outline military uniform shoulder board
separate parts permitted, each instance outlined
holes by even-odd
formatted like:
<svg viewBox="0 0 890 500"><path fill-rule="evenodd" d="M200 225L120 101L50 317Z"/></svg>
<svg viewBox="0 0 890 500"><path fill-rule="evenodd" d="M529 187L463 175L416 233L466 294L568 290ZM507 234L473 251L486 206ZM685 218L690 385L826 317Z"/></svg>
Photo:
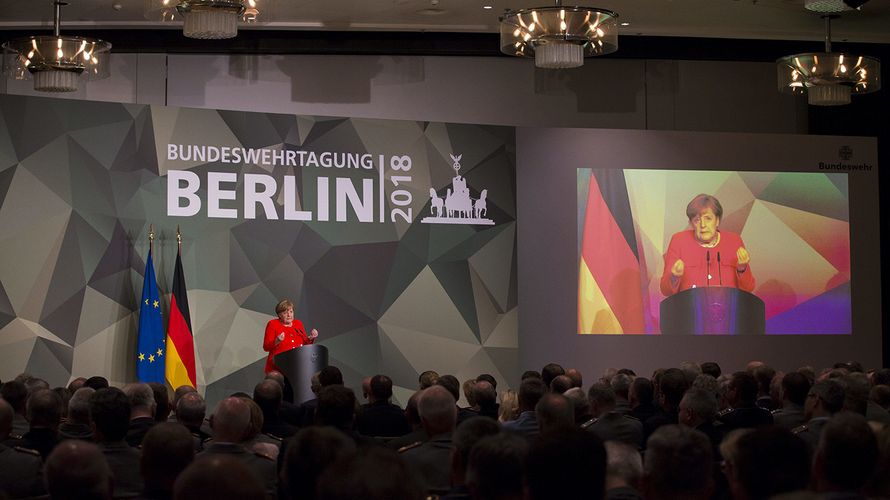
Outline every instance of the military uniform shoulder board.
<svg viewBox="0 0 890 500"><path fill-rule="evenodd" d="M418 441L411 444L402 447L398 449L398 453L402 453L408 450L418 447L424 443L422 441Z"/></svg>
<svg viewBox="0 0 890 500"><path fill-rule="evenodd" d="M265 435L277 441L278 442L283 442L284 439L282 438L272 434L266 433Z"/></svg>
<svg viewBox="0 0 890 500"><path fill-rule="evenodd" d="M729 414L733 412L735 410L732 408L726 408L726 409L719 411L717 414L718 417L724 417Z"/></svg>
<svg viewBox="0 0 890 500"><path fill-rule="evenodd" d="M9 436L10 439L19 440L23 439L23 436L18 434L10 433Z"/></svg>
<svg viewBox="0 0 890 500"><path fill-rule="evenodd" d="M804 424L804 425L799 426L792 429L791 432L794 434L798 434L802 432L806 431L809 429L808 425Z"/></svg>
<svg viewBox="0 0 890 500"><path fill-rule="evenodd" d="M598 418L593 418L582 424L581 424L580 428L583 429L587 429L597 422Z"/></svg>
<svg viewBox="0 0 890 500"><path fill-rule="evenodd" d="M781 411L781 409L774 409L776 410L772 410L771 413L772 415L776 415L780 413Z"/></svg>
<svg viewBox="0 0 890 500"><path fill-rule="evenodd" d="M16 450L16 451L37 456L39 457L40 455L39 451L32 449L19 446L17 446L13 448Z"/></svg>

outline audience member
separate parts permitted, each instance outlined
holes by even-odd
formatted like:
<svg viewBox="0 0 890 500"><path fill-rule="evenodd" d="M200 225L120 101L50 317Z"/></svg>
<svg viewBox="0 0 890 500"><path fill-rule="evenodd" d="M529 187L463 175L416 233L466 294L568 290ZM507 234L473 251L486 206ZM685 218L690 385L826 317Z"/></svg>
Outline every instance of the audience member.
<svg viewBox="0 0 890 500"><path fill-rule="evenodd" d="M678 417L679 405L682 398L689 385L687 381L686 375L683 371L676 368L670 368L663 371L658 378L659 382L657 385L658 389L659 411L643 422L644 428L644 436L649 436L659 427L663 425L674 424L678 424Z"/></svg>
<svg viewBox="0 0 890 500"><path fill-rule="evenodd" d="M12 408L14 412L10 434L10 438L16 440L20 440L25 433L28 432L29 426L26 416L26 402L28 395L27 389L24 384L15 380L4 383L0 388L0 398L4 399Z"/></svg>
<svg viewBox="0 0 890 500"><path fill-rule="evenodd" d="M420 374L418 380L419 386L419 390L423 390L435 384L439 377L438 373L432 370L428 370Z"/></svg>
<svg viewBox="0 0 890 500"><path fill-rule="evenodd" d="M141 457L138 450L128 445L125 440L128 431L131 412L130 400L124 392L116 388L110 387L97 390L92 396L89 404L93 427L94 438L109 467L114 479L114 496L119 497L135 496L143 492L143 481L139 471Z"/></svg>
<svg viewBox="0 0 890 500"><path fill-rule="evenodd" d="M517 419L519 412L518 392L509 389L502 394L498 415L498 421L502 423Z"/></svg>
<svg viewBox="0 0 890 500"><path fill-rule="evenodd" d="M318 481L316 498L320 500L416 500L423 497L423 489L409 468L392 450L376 447L367 450L363 453L335 463L322 474ZM452 399L451 407L455 406Z"/></svg>
<svg viewBox="0 0 890 500"><path fill-rule="evenodd" d="M715 458L719 456L719 446L723 439L724 433L721 425L714 425L717 413L717 401L713 393L697 388L692 388L684 395L679 407L679 423L699 431L708 437L712 446L712 453Z"/></svg>
<svg viewBox="0 0 890 500"><path fill-rule="evenodd" d="M878 462L878 447L876 437L863 416L852 412L843 412L836 415L824 426L813 461L813 477L815 481L815 489L829 498L861 498L860 493L862 489L871 478Z"/></svg>
<svg viewBox="0 0 890 500"><path fill-rule="evenodd" d="M552 380L549 388L550 392L557 394L562 394L569 389L573 387L573 382L568 376L564 375L559 375Z"/></svg>
<svg viewBox="0 0 890 500"><path fill-rule="evenodd" d="M178 500L217 500L221 499L262 500L269 498L268 491L264 489L263 484L243 461L233 456L228 456L224 454L216 454L197 457L178 477L174 484L173 499Z"/></svg>
<svg viewBox="0 0 890 500"><path fill-rule="evenodd" d="M69 391L72 395L79 389L83 387L87 379L84 377L77 377L70 382L67 387Z"/></svg>
<svg viewBox="0 0 890 500"><path fill-rule="evenodd" d="M403 447L428 440L429 436L426 432L421 423L417 405L418 400L422 391L419 390L412 394L406 404L405 415L408 422L411 427L411 432L403 436L391 440L386 443L389 449L397 450Z"/></svg>
<svg viewBox="0 0 890 500"><path fill-rule="evenodd" d="M787 429L773 426L759 428L742 436L738 440L732 475L729 479L731 491L734 499L767 499L783 493L789 493L806 488L809 482L810 472L810 456L806 444Z"/></svg>
<svg viewBox="0 0 890 500"><path fill-rule="evenodd" d="M143 498L150 499L172 499L174 484L177 478L193 460L194 456L193 438L189 430L180 423L162 422L152 427L145 435L142 442L140 468L144 482Z"/></svg>
<svg viewBox="0 0 890 500"><path fill-rule="evenodd" d="M698 363L688 361L680 364L679 369L684 372L686 379L687 385L691 386L693 382L698 376L702 374L701 368Z"/></svg>
<svg viewBox="0 0 890 500"><path fill-rule="evenodd" d="M870 401L886 411L890 409L890 386L884 385L875 385L870 392L869 399Z"/></svg>
<svg viewBox="0 0 890 500"><path fill-rule="evenodd" d="M501 433L482 437L478 442L468 453L468 462L466 470L466 483L470 496L475 499L510 500L522 500L524 489L525 465L528 455L528 444L526 440L518 436L508 433Z"/></svg>
<svg viewBox="0 0 890 500"><path fill-rule="evenodd" d="M470 452L479 441L487 436L497 435L500 431L500 427L496 421L488 418L477 418L468 421L456 429L453 435L453 446L450 465L451 489L443 498L448 499L466 498L469 494L467 486L467 470Z"/></svg>
<svg viewBox="0 0 890 500"><path fill-rule="evenodd" d="M654 387L652 383L649 379L642 377L637 377L633 381L629 395L629 403L632 409L630 415L643 422L656 414L659 410L654 403Z"/></svg>
<svg viewBox="0 0 890 500"><path fill-rule="evenodd" d="M299 405L294 405L293 387L282 373L274 369L265 375L265 379L275 381L282 389L283 396L279 413L280 418L286 423L295 427L299 426L301 417Z"/></svg>
<svg viewBox="0 0 890 500"><path fill-rule="evenodd" d="M244 447L242 443L250 424L250 410L248 404L239 397L228 397L218 404L215 412L211 417L211 425L213 440L206 445L198 457L211 457L226 456L234 458L247 466L255 478L262 485L267 496L274 497L277 489L277 467L275 461L263 455L251 452Z"/></svg>
<svg viewBox="0 0 890 500"><path fill-rule="evenodd" d="M782 407L773 412L774 425L790 430L801 425L807 421L804 412L804 406L810 387L810 382L805 376L797 372L791 372L784 375L782 379Z"/></svg>
<svg viewBox="0 0 890 500"><path fill-rule="evenodd" d="M718 420L725 425L727 430L742 428L754 428L773 424L773 419L770 411L757 405L758 389L758 383L754 376L747 372L736 372L732 376L726 392L726 400L731 407L718 413ZM762 363L751 370L763 367Z"/></svg>
<svg viewBox="0 0 890 500"><path fill-rule="evenodd" d="M590 404L587 396L581 388L573 387L564 393L564 395L572 404L574 411L574 421L576 426L581 426L583 425L592 419Z"/></svg>
<svg viewBox="0 0 890 500"><path fill-rule="evenodd" d="M172 412L172 405L166 385L155 382L151 382L147 384L152 389L155 405L154 415L156 422L167 422Z"/></svg>
<svg viewBox="0 0 890 500"><path fill-rule="evenodd" d="M643 487L644 498L648 500L676 499L693 500L710 498L713 488L713 480L712 475L713 459L710 442L705 434L690 428L678 425L664 425L655 430L647 442L644 466Z"/></svg>
<svg viewBox="0 0 890 500"><path fill-rule="evenodd" d="M542 376L540 372L533 370L528 370L524 372L523 373L520 380L520 383L528 378L533 378L542 379Z"/></svg>
<svg viewBox="0 0 890 500"><path fill-rule="evenodd" d="M350 389L341 385L335 384L324 387L319 393L318 403L316 410L316 425L333 427L355 440L358 445L366 440L355 432L354 427L357 402L354 392Z"/></svg>
<svg viewBox="0 0 890 500"><path fill-rule="evenodd" d="M157 423L154 417L157 406L154 397L154 393L152 389L148 384L142 383L124 385L123 391L129 399L131 410L129 426L126 437L127 443L131 446L136 447L140 446L143 438L150 428Z"/></svg>
<svg viewBox="0 0 890 500"><path fill-rule="evenodd" d="M26 412L30 427L27 433L22 436L22 446L39 452L42 458L46 460L50 453L60 441L58 433L61 418L62 402L58 394L48 389L37 389L27 397Z"/></svg>
<svg viewBox="0 0 890 500"><path fill-rule="evenodd" d="M59 396L61 403L61 421L65 421L68 416L68 407L69 403L72 393L68 391L67 387L56 387L51 390Z"/></svg>
<svg viewBox="0 0 890 500"><path fill-rule="evenodd" d="M481 380L476 382L473 388L473 392L475 397L478 408L478 416L486 417L497 420L499 415L499 406L497 402L497 393L495 388L491 383L486 380Z"/></svg>
<svg viewBox="0 0 890 500"><path fill-rule="evenodd" d="M813 384L807 396L804 408L805 416L807 423L793 429L792 432L805 441L811 451L816 449L823 429L828 420L843 409L845 398L845 390L842 384L836 380L827 379Z"/></svg>
<svg viewBox="0 0 890 500"><path fill-rule="evenodd" d="M633 378L627 374L619 373L612 377L610 382L610 386L615 395L615 411L624 415L629 415L633 411L630 403L630 389L633 382Z"/></svg>
<svg viewBox="0 0 890 500"><path fill-rule="evenodd" d="M763 365L756 368L751 375L753 375L757 384L757 397L755 401L756 406L772 411L778 408L777 402L774 402L770 394L770 389L772 381L776 374L776 370L767 365Z"/></svg>
<svg viewBox="0 0 890 500"><path fill-rule="evenodd" d="M565 371L563 367L558 364L554 363L549 363L542 368L541 373L541 378L545 386L549 388L551 383L553 379L560 375L564 375Z"/></svg>
<svg viewBox="0 0 890 500"><path fill-rule="evenodd" d="M113 490L110 470L105 458L96 445L82 440L69 440L63 442L51 453L46 462L45 473L46 488L52 500L104 500L111 499Z"/></svg>
<svg viewBox="0 0 890 500"><path fill-rule="evenodd" d="M393 394L392 388L393 384L391 379L385 375L375 375L370 381L368 400L368 405L362 407L356 419L356 430L361 434L367 436L379 436L392 437L403 436L411 432L411 428L403 410L398 406L390 402Z"/></svg>
<svg viewBox="0 0 890 500"><path fill-rule="evenodd" d="M576 368L570 368L566 371L565 375L571 379L572 383L572 387L583 388L583 377L581 372Z"/></svg>
<svg viewBox="0 0 890 500"><path fill-rule="evenodd" d="M196 452L203 450L203 443L210 438L210 434L204 430L203 425L205 420L206 410L206 404L204 399L197 391L184 393L178 400L175 411L178 423L184 425L189 431L193 437L194 448Z"/></svg>
<svg viewBox="0 0 890 500"><path fill-rule="evenodd" d="M605 492L606 452L601 440L592 433L580 429L568 427L556 430L540 436L531 446L526 466L529 498L533 500L578 498L579 496L587 499L598 500L604 498Z"/></svg>
<svg viewBox="0 0 890 500"><path fill-rule="evenodd" d="M0 497L4 492L11 498L35 497L45 493L43 481L43 466L39 452L19 447L11 447L1 444L7 440L12 429L14 414L12 406L3 399L0 399Z"/></svg>
<svg viewBox="0 0 890 500"><path fill-rule="evenodd" d="M260 432L270 436L279 442L292 436L296 433L297 429L293 426L283 421L280 415L280 412L283 399L283 390L281 385L273 379L266 379L255 386L252 399L258 406L261 411L263 419L262 427Z"/></svg>
<svg viewBox="0 0 890 500"><path fill-rule="evenodd" d="M497 389L497 380L492 375L487 373L483 373L476 377L476 382L485 381L490 383L495 390Z"/></svg>
<svg viewBox="0 0 890 500"><path fill-rule="evenodd" d="M503 422L503 429L506 431L515 432L528 439L531 439L539 433L535 412L535 408L538 402L547 390L547 385L540 379L531 377L521 382L518 397L518 407L519 415L513 420Z"/></svg>
<svg viewBox="0 0 890 500"><path fill-rule="evenodd" d="M638 449L643 446L643 424L636 418L615 411L616 401L615 393L610 386L603 383L592 384L588 392L588 399L590 404L592 420L582 424L582 428L594 433L604 441L616 440Z"/></svg>
<svg viewBox="0 0 890 500"><path fill-rule="evenodd" d="M317 396L322 388L333 385L343 386L343 381L342 372L336 366L327 366L318 373L318 380L319 386L317 391L314 391ZM314 398L302 403L299 410L300 416L300 427L305 427L313 424L315 418L318 399Z"/></svg>
<svg viewBox="0 0 890 500"><path fill-rule="evenodd" d="M701 364L701 368L702 374L706 374L711 376L716 379L720 377L722 372L721 368L718 363L714 362L705 362Z"/></svg>
<svg viewBox="0 0 890 500"><path fill-rule="evenodd" d="M91 427L90 406L90 400L95 391L94 389L87 387L82 387L73 394L69 402L68 411L68 417L66 421L61 423L59 427L59 435L60 439L80 439L90 441L94 440Z"/></svg>
<svg viewBox="0 0 890 500"><path fill-rule="evenodd" d="M535 415L539 429L539 433L544 433L564 427L574 427L575 423L574 418L574 409L570 400L561 394L550 392L544 394L535 407Z"/></svg>
<svg viewBox="0 0 890 500"><path fill-rule="evenodd" d="M329 427L312 426L301 430L290 440L286 450L281 478L283 485L288 497L292 500L311 500L316 498L317 481L326 468L336 462L353 457L356 452L356 443L341 432Z"/></svg>
<svg viewBox="0 0 890 500"><path fill-rule="evenodd" d="M461 387L463 395L467 403L467 409L478 409L474 394L473 393L473 388L476 383L476 378L472 378L464 381Z"/></svg>
<svg viewBox="0 0 890 500"><path fill-rule="evenodd" d="M99 376L88 377L83 386L92 388L97 391L100 389L109 387L109 382L105 377Z"/></svg>
<svg viewBox="0 0 890 500"><path fill-rule="evenodd" d="M637 448L617 441L608 441L604 443L607 457L606 480L605 486L606 490L605 500L641 500L640 491L640 483L643 473L642 458Z"/></svg>
<svg viewBox="0 0 890 500"><path fill-rule="evenodd" d="M418 401L418 409L423 427L430 437L427 441L404 447L398 451L405 461L416 473L426 491L438 494L446 493L450 488L450 455L453 447L452 436L456 423L457 415L455 400L451 392L438 384L422 391Z"/></svg>

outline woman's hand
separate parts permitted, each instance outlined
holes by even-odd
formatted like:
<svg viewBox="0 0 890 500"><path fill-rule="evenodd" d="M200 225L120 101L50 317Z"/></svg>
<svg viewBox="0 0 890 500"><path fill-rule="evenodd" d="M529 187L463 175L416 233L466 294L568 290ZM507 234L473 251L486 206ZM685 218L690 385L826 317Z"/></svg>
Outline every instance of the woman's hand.
<svg viewBox="0 0 890 500"><path fill-rule="evenodd" d="M275 345L277 345L281 343L284 340L285 336L284 332L281 332L275 339Z"/></svg>
<svg viewBox="0 0 890 500"><path fill-rule="evenodd" d="M309 338L311 340L313 340L319 336L317 329L313 328L310 333Z"/></svg>

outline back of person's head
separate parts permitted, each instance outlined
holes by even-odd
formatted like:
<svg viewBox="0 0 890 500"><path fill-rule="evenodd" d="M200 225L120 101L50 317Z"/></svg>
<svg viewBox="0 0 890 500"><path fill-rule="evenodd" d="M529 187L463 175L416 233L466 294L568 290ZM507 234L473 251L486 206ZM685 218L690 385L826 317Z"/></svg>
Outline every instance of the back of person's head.
<svg viewBox="0 0 890 500"><path fill-rule="evenodd" d="M880 368L882 369L875 370L872 377L872 381L873 385L885 385L890 386L890 368Z"/></svg>
<svg viewBox="0 0 890 500"><path fill-rule="evenodd" d="M610 385L603 383L594 383L588 390L588 397L593 415L597 417L614 409L616 405L616 396Z"/></svg>
<svg viewBox="0 0 890 500"><path fill-rule="evenodd" d="M761 395L768 395L771 383L776 374L776 370L767 365L761 365L754 369L752 374L756 379L758 387L758 393Z"/></svg>
<svg viewBox="0 0 890 500"><path fill-rule="evenodd" d="M467 486L473 498L477 498L494 500L523 499L523 494L525 471L525 464L528 454L528 441L512 433L501 433L499 434L482 437L469 453L466 478Z"/></svg>
<svg viewBox="0 0 890 500"><path fill-rule="evenodd" d="M110 386L108 381L105 377L99 376L88 377L83 386L92 388L97 391L103 388L107 388Z"/></svg>
<svg viewBox="0 0 890 500"><path fill-rule="evenodd" d="M664 425L655 430L648 440L645 457L643 489L645 499L705 499L710 497L713 483L712 478L713 459L710 441L706 435L694 429L677 425Z"/></svg>
<svg viewBox="0 0 890 500"><path fill-rule="evenodd" d="M882 385L875 385L870 392L869 399L882 408L886 410L890 409L890 386Z"/></svg>
<svg viewBox="0 0 890 500"><path fill-rule="evenodd" d="M14 412L24 415L25 411L25 406L28 395L27 389L23 383L15 380L11 380L0 386L0 396L13 408Z"/></svg>
<svg viewBox="0 0 890 500"><path fill-rule="evenodd" d="M562 394L571 401L574 411L574 420L576 425L584 423L584 419L590 418L591 414L590 404L587 396L582 389L578 387L575 387Z"/></svg>
<svg viewBox="0 0 890 500"><path fill-rule="evenodd" d="M452 375L448 375L446 374L439 377L435 383L436 386L440 386L446 389L451 394L455 401L460 400L460 383L458 379Z"/></svg>
<svg viewBox="0 0 890 500"><path fill-rule="evenodd" d="M549 363L542 368L541 373L542 380L548 388L554 378L560 375L565 375L565 370L561 365L554 363Z"/></svg>
<svg viewBox="0 0 890 500"><path fill-rule="evenodd" d="M321 500L415 500L422 498L423 490L413 473L394 451L380 447L372 447L361 453L336 462L326 469L318 479L316 499Z"/></svg>
<svg viewBox="0 0 890 500"><path fill-rule="evenodd" d="M413 426L419 426L421 423L418 407L418 402L423 390L417 390L409 398L406 404L405 411L405 415L409 423Z"/></svg>
<svg viewBox="0 0 890 500"><path fill-rule="evenodd" d="M195 429L201 426L206 416L206 403L204 399L198 392L194 391L182 395L177 402L176 411L176 415L177 421L190 428Z"/></svg>
<svg viewBox="0 0 890 500"><path fill-rule="evenodd" d="M702 374L701 368L698 363L688 361L680 364L679 369L684 372L688 385L692 384L696 377Z"/></svg>
<svg viewBox="0 0 890 500"><path fill-rule="evenodd" d="M845 396L844 409L862 415L866 415L868 399L870 388L870 383L866 375L860 372L853 372L843 377L843 381L845 388Z"/></svg>
<svg viewBox="0 0 890 500"><path fill-rule="evenodd" d="M192 461L194 457L194 442L191 434L186 427L178 423L162 422L151 427L142 440L140 468L145 485L145 492L167 497L172 496L174 482L179 475Z"/></svg>
<svg viewBox="0 0 890 500"><path fill-rule="evenodd" d="M272 380L278 383L283 389L285 386L285 378L283 374L278 371L274 370L265 374L264 379Z"/></svg>
<svg viewBox="0 0 890 500"><path fill-rule="evenodd" d="M494 407L497 403L497 393L495 387L486 380L476 381L473 387L472 394L477 405L481 408Z"/></svg>
<svg viewBox="0 0 890 500"><path fill-rule="evenodd" d="M311 426L300 430L289 442L285 454L283 469L281 475L284 486L289 498L293 500L310 500L316 498L316 483L319 477L327 467L336 462L353 456L356 452L355 442L343 433L330 427Z"/></svg>
<svg viewBox="0 0 890 500"><path fill-rule="evenodd" d="M607 467L606 472L607 478L607 482L622 483L639 491L640 487L640 483L643 473L642 457L638 450L634 447L618 441L607 441L604 443L607 456Z"/></svg>
<svg viewBox="0 0 890 500"><path fill-rule="evenodd" d="M686 392L686 393L681 401L680 408L681 413L680 418L680 423L687 423L684 419L691 415L693 422L692 428L704 422L713 422L716 417L718 409L717 399L714 393L698 388L693 388ZM682 414L685 409L687 415Z"/></svg>
<svg viewBox="0 0 890 500"><path fill-rule="evenodd" d="M253 441L262 431L265 421L263 413L259 406L251 398L242 397L241 399L246 403L250 410L250 422L243 438L243 442Z"/></svg>
<svg viewBox="0 0 890 500"><path fill-rule="evenodd" d="M763 427L741 436L738 440L733 461L733 477L729 478L735 497L751 499L767 499L777 495L807 488L810 474L810 455L806 443L788 430L780 427Z"/></svg>
<svg viewBox="0 0 890 500"><path fill-rule="evenodd" d="M653 403L654 397L654 388L652 382L648 379L644 377L636 377L631 386L631 391L634 401L638 404L648 405Z"/></svg>
<svg viewBox="0 0 890 500"><path fill-rule="evenodd" d="M322 388L318 396L318 404L316 410L316 423L320 425L326 425L336 427L342 429L351 429L354 421L357 400L353 390L342 385L337 384L327 386Z"/></svg>
<svg viewBox="0 0 890 500"><path fill-rule="evenodd" d="M476 384L476 380L471 378L464 381L461 387L463 396L470 407L476 407L477 405L474 390Z"/></svg>
<svg viewBox="0 0 890 500"><path fill-rule="evenodd" d="M67 389L70 391L72 395L79 389L83 387L86 381L86 377L76 377L68 384Z"/></svg>
<svg viewBox="0 0 890 500"><path fill-rule="evenodd" d="M577 498L581 491L584 498L596 500L605 497L606 452L602 441L593 433L576 428L563 428L540 435L530 448L526 469L528 488L531 500Z"/></svg>
<svg viewBox="0 0 890 500"><path fill-rule="evenodd" d="M757 381L754 376L746 371L740 371L733 374L729 384L729 391L734 392L735 396L734 405L738 406L745 405L747 406L754 405L757 399L758 389Z"/></svg>
<svg viewBox="0 0 890 500"><path fill-rule="evenodd" d="M91 421L90 410L90 400L95 392L92 388L82 387L74 393L69 401L68 408L68 422L74 424L80 424L89 425Z"/></svg>
<svg viewBox="0 0 890 500"><path fill-rule="evenodd" d="M67 440L58 444L48 456L44 469L44 478L49 497L55 500L91 500L110 499L112 495L111 473L105 457L96 445L82 440Z"/></svg>
<svg viewBox="0 0 890 500"><path fill-rule="evenodd" d="M250 425L250 409L246 402L238 397L228 397L219 402L210 420L210 425L212 430L214 441L222 443L239 443L243 440Z"/></svg>
<svg viewBox="0 0 890 500"><path fill-rule="evenodd" d="M319 371L319 382L322 387L326 387L332 385L343 385L343 377L340 369L335 366L328 366Z"/></svg>
<svg viewBox="0 0 890 500"><path fill-rule="evenodd" d="M721 389L719 383L713 376L706 374L701 374L694 380L690 388L702 389L714 395L715 398L719 398L721 394Z"/></svg>
<svg viewBox="0 0 890 500"><path fill-rule="evenodd" d="M215 454L198 457L180 473L174 484L173 499L178 500L209 500L228 499L265 500L265 493L262 484L253 472L242 462L230 456Z"/></svg>
<svg viewBox="0 0 890 500"><path fill-rule="evenodd" d="M370 383L370 395L377 401L387 401L393 396L393 383L391 378L385 375L379 374L371 378Z"/></svg>
<svg viewBox="0 0 890 500"><path fill-rule="evenodd" d="M68 413L68 407L69 403L72 393L65 387L56 387L51 390L58 395L62 404L61 409L61 415L62 419L67 419Z"/></svg>
<svg viewBox="0 0 890 500"><path fill-rule="evenodd" d="M58 394L48 389L38 389L29 396L26 405L26 415L30 425L33 428L39 427L56 429L60 422L62 414L62 401Z"/></svg>
<svg viewBox="0 0 890 500"><path fill-rule="evenodd" d="M452 431L456 424L457 411L455 399L451 393L445 388L439 385L433 385L422 392L418 401L418 410L421 421L428 434L432 436Z"/></svg>
<svg viewBox="0 0 890 500"><path fill-rule="evenodd" d="M277 417L279 411L281 407L283 396L283 391L281 386L275 381L271 379L266 379L256 385L253 392L253 400L259 407L266 418Z"/></svg>
<svg viewBox="0 0 890 500"><path fill-rule="evenodd" d="M123 389L124 393L128 396L132 412L142 411L154 416L156 407L156 403L154 399L154 393L148 384L142 383L126 384Z"/></svg>
<svg viewBox="0 0 890 500"><path fill-rule="evenodd" d="M575 424L574 417L574 409L570 400L563 395L552 392L544 394L535 407L536 418L538 426L541 432L546 432L563 427L571 427Z"/></svg>
<svg viewBox="0 0 890 500"><path fill-rule="evenodd" d="M528 370L523 373L521 377L521 381L523 381L529 378L533 378L542 379L542 376L540 372L533 370Z"/></svg>
<svg viewBox="0 0 890 500"><path fill-rule="evenodd" d="M618 398L625 400L629 399L630 390L633 380L631 376L621 373L617 373L610 381L610 385L616 396Z"/></svg>
<svg viewBox="0 0 890 500"><path fill-rule="evenodd" d="M846 391L843 384L837 380L833 379L827 379L814 383L808 392L815 397L829 415L834 415L843 409L846 397Z"/></svg>
<svg viewBox="0 0 890 500"><path fill-rule="evenodd" d="M710 375L716 379L719 378L722 373L722 371L718 363L714 362L705 362L701 364L701 369L702 373Z"/></svg>
<svg viewBox="0 0 890 500"><path fill-rule="evenodd" d="M864 416L850 412L841 412L830 419L823 428L813 463L814 476L817 481L817 487L822 491L856 491L863 487L875 471L878 457L877 440Z"/></svg>
<svg viewBox="0 0 890 500"><path fill-rule="evenodd" d="M155 382L149 382L148 386L152 389L155 406L155 420L159 422L166 422L171 412L171 403L166 385Z"/></svg>
<svg viewBox="0 0 890 500"><path fill-rule="evenodd" d="M425 389L435 384L439 377L439 375L436 371L428 370L423 372L419 376L418 380L419 386L419 390Z"/></svg>
<svg viewBox="0 0 890 500"><path fill-rule="evenodd" d="M665 409L676 411L683 396L690 384L685 373L681 370L676 368L669 368L662 373L659 385L661 397L663 398L662 405Z"/></svg>
<svg viewBox="0 0 890 500"><path fill-rule="evenodd" d="M794 404L803 406L811 385L809 381L803 374L796 372L791 372L784 375L782 382L782 387L784 398Z"/></svg>
<svg viewBox="0 0 890 500"><path fill-rule="evenodd" d="M497 388L497 381L493 375L486 373L482 373L475 378L476 382L485 381L490 383L496 390Z"/></svg>
<svg viewBox="0 0 890 500"><path fill-rule="evenodd" d="M500 433L500 426L495 420L488 418L470 418L457 427L452 437L453 451L454 455L452 465L457 464L461 469L465 474L471 450L483 437L494 435Z"/></svg>
<svg viewBox="0 0 890 500"><path fill-rule="evenodd" d="M565 374L570 379L572 383L572 387L576 387L579 388L583 387L583 376L580 370L576 368L569 368Z"/></svg>
<svg viewBox="0 0 890 500"><path fill-rule="evenodd" d="M0 443L6 440L12 428L12 424L14 417L14 411L11 405L0 397Z"/></svg>
<svg viewBox="0 0 890 500"><path fill-rule="evenodd" d="M172 403L172 408L174 412L177 412L177 409L179 401L185 394L192 393L197 391L193 386L189 385L183 385L176 388L174 392Z"/></svg>
<svg viewBox="0 0 890 500"><path fill-rule="evenodd" d="M569 389L573 387L573 382L568 376L564 375L559 375L552 380L550 384L549 391L558 394L562 394Z"/></svg>
<svg viewBox="0 0 890 500"><path fill-rule="evenodd" d="M522 381L520 385L518 397L520 411L533 411L541 398L547 391L547 385L540 379L532 377Z"/></svg>
<svg viewBox="0 0 890 500"><path fill-rule="evenodd" d="M49 384L46 380L28 375L23 381L29 394L29 395L39 390L49 390L50 388Z"/></svg>
<svg viewBox="0 0 890 500"><path fill-rule="evenodd" d="M95 428L98 433L97 440L106 442L110 442L123 440L126 435L129 426L130 410L130 403L126 395L119 388L107 387L95 391L89 403L91 417Z"/></svg>

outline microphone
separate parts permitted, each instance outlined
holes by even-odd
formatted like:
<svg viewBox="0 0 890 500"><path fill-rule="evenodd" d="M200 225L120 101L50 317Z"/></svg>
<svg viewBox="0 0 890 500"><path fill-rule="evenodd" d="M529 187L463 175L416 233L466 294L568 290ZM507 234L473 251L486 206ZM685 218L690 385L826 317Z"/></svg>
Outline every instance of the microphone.
<svg viewBox="0 0 890 500"><path fill-rule="evenodd" d="M709 288L710 284L710 280L711 276L710 271L710 264L711 260L710 253L709 249L706 253L707 271L707 285Z"/></svg>
<svg viewBox="0 0 890 500"><path fill-rule="evenodd" d="M720 253L721 252L717 251L717 259L718 271L719 285L722 286L722 282L721 263L721 258Z"/></svg>

